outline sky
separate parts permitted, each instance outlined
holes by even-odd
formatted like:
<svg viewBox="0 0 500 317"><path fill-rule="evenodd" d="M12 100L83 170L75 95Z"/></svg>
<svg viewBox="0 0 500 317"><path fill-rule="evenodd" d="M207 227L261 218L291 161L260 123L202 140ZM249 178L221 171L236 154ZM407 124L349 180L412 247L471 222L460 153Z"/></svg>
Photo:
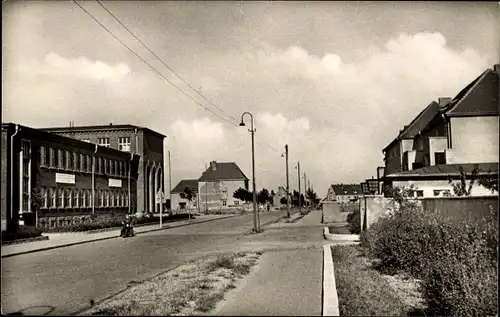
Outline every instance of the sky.
<svg viewBox="0 0 500 317"><path fill-rule="evenodd" d="M251 137L249 131L249 117L245 116L246 127L238 126L242 113L248 111L253 114L255 131L255 169L257 188L275 189L286 184L284 146L288 143L290 187L297 189L297 161L301 164L302 190L304 172L319 196L324 197L331 183L359 183L376 175L376 168L383 165L382 149L427 105L440 97L453 97L486 69L500 60L500 5L496 2L318 2L145 1L102 1L104 5L166 64L168 68L138 42L96 2L78 1L87 11L179 89L197 99L197 103L160 77L72 1L3 1L2 6L2 122L13 122L36 128L56 126L109 124L131 124L148 127L165 135L165 165L171 151L172 188L182 179L199 178L209 161L236 162L248 178L252 178ZM202 94L208 100L203 99L172 73L169 68ZM164 183L168 189L168 173Z"/></svg>

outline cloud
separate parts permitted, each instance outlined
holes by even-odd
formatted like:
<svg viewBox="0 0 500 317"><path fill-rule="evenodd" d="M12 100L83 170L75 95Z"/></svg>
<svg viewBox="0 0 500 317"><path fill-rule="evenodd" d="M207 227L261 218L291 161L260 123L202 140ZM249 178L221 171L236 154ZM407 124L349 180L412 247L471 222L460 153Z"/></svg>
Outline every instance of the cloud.
<svg viewBox="0 0 500 317"><path fill-rule="evenodd" d="M317 56L301 46L278 47L268 43L249 44L246 49L204 54L202 60L197 61L191 56L177 60L176 68L195 87L203 87L202 93L232 116L238 118L245 111L251 111L255 118L256 175L258 186L274 188L284 183L284 161L281 157L285 144L289 144L291 185L297 184L294 166L298 161L322 196L329 183L359 182L375 174L376 166L383 164L381 150L396 136L397 132L432 101L445 96L453 97L488 66L488 60L472 48L460 50L451 48L442 34L435 32L399 33L382 45L371 45L357 52L358 60L348 59L333 50ZM4 118L33 126L60 125L76 118L78 124L103 124L116 121L148 126L167 135L166 147L172 151L173 181L200 176L205 164L212 160L237 162L247 175L251 177L251 147L248 129L228 124L209 114L144 68L132 67L121 61L111 65L83 58L67 58L52 54L7 75L5 80Z"/></svg>
<svg viewBox="0 0 500 317"><path fill-rule="evenodd" d="M91 61L85 57L81 57L73 59L68 59L55 53L49 53L42 62L35 60L20 66L20 71L24 73L30 73L33 75L45 75L63 77L80 77L93 80L104 80L112 82L116 82L124 79L126 75L130 73L130 69L126 63L119 63L116 65L109 65L101 61Z"/></svg>

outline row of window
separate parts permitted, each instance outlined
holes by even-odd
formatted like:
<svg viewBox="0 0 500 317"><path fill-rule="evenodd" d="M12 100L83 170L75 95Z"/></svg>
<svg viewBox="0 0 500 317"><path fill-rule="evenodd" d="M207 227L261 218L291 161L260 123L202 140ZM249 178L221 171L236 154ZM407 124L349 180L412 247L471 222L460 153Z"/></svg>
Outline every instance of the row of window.
<svg viewBox="0 0 500 317"><path fill-rule="evenodd" d="M41 208L88 208L92 207L92 191L88 189L52 188L41 188L40 192L42 199L42 204ZM95 207L128 207L129 204L128 199L128 193L125 191L95 190L95 200L96 202Z"/></svg>
<svg viewBox="0 0 500 317"><path fill-rule="evenodd" d="M130 151L131 148L130 137L120 137L118 140L118 149L121 151L131 152ZM110 147L110 139L108 138L99 138L98 141L98 145L105 147ZM91 143L89 139L83 139L82 141Z"/></svg>
<svg viewBox="0 0 500 317"><path fill-rule="evenodd" d="M92 158L90 155L86 155L49 147L41 146L40 151L40 163L42 167L56 168L66 170L92 173ZM121 177L128 177L129 161L124 162L100 157L95 157L95 173Z"/></svg>

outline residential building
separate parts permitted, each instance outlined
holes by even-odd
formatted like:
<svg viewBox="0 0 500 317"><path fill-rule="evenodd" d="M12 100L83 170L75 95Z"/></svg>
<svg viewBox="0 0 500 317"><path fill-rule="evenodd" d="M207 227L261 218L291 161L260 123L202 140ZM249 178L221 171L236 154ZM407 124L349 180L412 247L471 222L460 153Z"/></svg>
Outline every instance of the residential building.
<svg viewBox="0 0 500 317"><path fill-rule="evenodd" d="M197 204L198 198L197 199L198 189L198 179L188 179L186 180L182 180L172 189L171 194L171 206L172 210L182 210L187 208L189 209L193 208L197 208ZM185 192L186 188L190 190L193 194L193 198L190 202L187 198L182 198L181 194Z"/></svg>
<svg viewBox="0 0 500 317"><path fill-rule="evenodd" d="M348 203L357 201L362 195L361 184L332 184L328 190L327 195L323 201L335 201L339 203Z"/></svg>
<svg viewBox="0 0 500 317"><path fill-rule="evenodd" d="M248 182L249 180L237 165L235 162L220 162L212 161L209 166L198 180L198 201L200 211L204 211L222 208L237 207L243 205L244 201L233 198L233 193L240 187L248 190Z"/></svg>
<svg viewBox="0 0 500 317"><path fill-rule="evenodd" d="M286 206L286 203L284 204L281 203L281 199L284 198L286 199L287 195L285 187L279 186L278 189L273 198L273 206L277 207Z"/></svg>
<svg viewBox="0 0 500 317"><path fill-rule="evenodd" d="M137 212L148 212L158 213L163 205L156 200L157 192L164 192L164 140L166 136L162 134L145 127L127 124L116 125L110 124L108 125L60 127L46 128L42 130L83 141L98 144L102 147L107 147L125 152L130 152L140 156L139 167L137 199Z"/></svg>
<svg viewBox="0 0 500 317"><path fill-rule="evenodd" d="M488 69L463 89L453 98L440 98L438 103L433 102L425 109L407 126L401 132L383 151L385 158L385 166L384 181L386 185L393 184L422 186L421 192L415 192L415 196L438 196L442 191L451 190L450 183L440 183L447 177L442 173L449 173L449 178L455 178L460 167L470 172L477 163L480 169L489 168L483 172L493 176L498 174L499 148L499 124L498 120L499 108L499 85L500 65L495 65L492 69ZM488 189L478 187L474 194L492 194ZM435 186L436 191L429 189Z"/></svg>
<svg viewBox="0 0 500 317"><path fill-rule="evenodd" d="M1 215L2 231L21 225L36 225L37 218L72 218L83 215L100 215L128 213L136 209L136 199L139 156L54 134L13 123L2 123ZM37 216L34 207L40 209Z"/></svg>

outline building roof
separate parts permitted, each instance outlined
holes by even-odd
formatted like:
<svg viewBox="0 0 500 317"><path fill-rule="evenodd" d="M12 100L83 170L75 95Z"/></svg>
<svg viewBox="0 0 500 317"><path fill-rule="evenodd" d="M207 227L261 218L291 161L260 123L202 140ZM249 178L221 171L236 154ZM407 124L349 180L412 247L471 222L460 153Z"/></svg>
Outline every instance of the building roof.
<svg viewBox="0 0 500 317"><path fill-rule="evenodd" d="M450 109L444 114L448 117L467 116L499 116L499 86L500 86L498 73L491 69L487 69L477 78L468 85L452 100Z"/></svg>
<svg viewBox="0 0 500 317"><path fill-rule="evenodd" d="M58 127L40 128L39 130L55 133L63 133L74 132L72 133L80 132L103 131L113 131L128 130L132 130L136 129L146 131L150 133L158 135L164 138L167 137L160 133L145 127L128 124L118 124L116 125L110 124L108 125L102 125L82 126L62 127Z"/></svg>
<svg viewBox="0 0 500 317"><path fill-rule="evenodd" d="M204 171L202 175L198 180L199 181L237 180L248 180L248 179L237 165L236 163L232 162L212 162L215 166L215 170L210 166Z"/></svg>
<svg viewBox="0 0 500 317"><path fill-rule="evenodd" d="M336 195L358 195L362 194L361 184L332 184L331 186L333 189Z"/></svg>
<svg viewBox="0 0 500 317"><path fill-rule="evenodd" d="M498 175L498 163L469 163L465 164L451 164L437 165L425 167L413 170L396 173L384 176L387 178L391 179L400 178L423 178L431 176L434 177L441 177L460 176L460 167L462 167L466 175L470 175L475 167L479 167L479 175Z"/></svg>
<svg viewBox="0 0 500 317"><path fill-rule="evenodd" d="M171 193L175 194L176 193L180 193L184 192L185 188L189 188L192 192L197 192L198 190L198 180L196 179L188 179L186 180L182 180L172 189Z"/></svg>
<svg viewBox="0 0 500 317"><path fill-rule="evenodd" d="M7 133L13 133L16 125L19 127L19 131L33 139L44 139L48 141L73 146L91 151L95 151L95 149L98 149L98 153L109 155L122 158L131 158L139 159L139 155L121 151L109 147L105 147L71 138L54 133L48 132L43 130L37 129L22 125L13 123L2 123L2 130L6 130L10 132Z"/></svg>

